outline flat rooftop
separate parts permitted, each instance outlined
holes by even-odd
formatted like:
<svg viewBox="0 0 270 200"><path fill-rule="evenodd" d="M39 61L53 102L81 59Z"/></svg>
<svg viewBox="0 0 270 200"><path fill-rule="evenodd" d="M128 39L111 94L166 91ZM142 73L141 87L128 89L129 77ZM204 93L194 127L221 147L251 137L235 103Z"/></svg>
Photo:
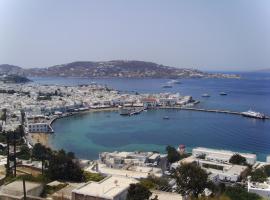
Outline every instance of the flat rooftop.
<svg viewBox="0 0 270 200"><path fill-rule="evenodd" d="M0 194L5 194L19 196L23 195L23 181L14 181L14 182L7 184L9 185L2 186L1 191L0 189ZM33 189L37 188L41 186L41 183L31 182L27 181L25 182L26 188L26 192L31 191Z"/></svg>
<svg viewBox="0 0 270 200"><path fill-rule="evenodd" d="M154 190L150 191L152 192L152 194L151 198L153 198L157 195L158 196L158 200L182 200L182 196L181 195L176 193L166 192Z"/></svg>
<svg viewBox="0 0 270 200"><path fill-rule="evenodd" d="M120 194L124 191L129 188L130 184L134 183L138 183L138 181L132 178L123 177L117 176L111 176L99 182L89 182L82 186L77 189L73 190L73 193L86 195L94 197L99 197L107 199L112 199L119 194Z"/></svg>
<svg viewBox="0 0 270 200"><path fill-rule="evenodd" d="M256 154L244 153L235 152L227 150L223 150L208 148L202 147L198 147L196 148L195 148L191 151L202 151L207 153L214 154L218 153L219 154L223 154L224 156L229 155L231 155L236 154L236 153L248 158L256 158Z"/></svg>

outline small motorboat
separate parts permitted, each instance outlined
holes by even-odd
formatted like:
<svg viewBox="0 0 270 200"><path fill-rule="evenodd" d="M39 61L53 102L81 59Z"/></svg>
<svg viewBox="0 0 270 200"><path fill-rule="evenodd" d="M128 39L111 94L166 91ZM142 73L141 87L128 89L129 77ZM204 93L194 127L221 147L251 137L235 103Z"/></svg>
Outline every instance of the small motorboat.
<svg viewBox="0 0 270 200"><path fill-rule="evenodd" d="M201 95L203 96L201 97L210 97L210 95L206 93Z"/></svg>
<svg viewBox="0 0 270 200"><path fill-rule="evenodd" d="M169 116L164 116L163 119L165 120L169 120Z"/></svg>

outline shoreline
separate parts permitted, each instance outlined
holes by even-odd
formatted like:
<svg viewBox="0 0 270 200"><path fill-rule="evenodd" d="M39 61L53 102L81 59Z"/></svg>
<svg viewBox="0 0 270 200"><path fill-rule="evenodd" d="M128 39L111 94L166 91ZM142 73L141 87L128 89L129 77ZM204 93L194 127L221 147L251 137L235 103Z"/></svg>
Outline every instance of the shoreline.
<svg viewBox="0 0 270 200"><path fill-rule="evenodd" d="M53 149L53 148L49 141L49 136L55 133L49 133L43 132L45 133L28 133L28 136L26 137L28 142L33 146L38 143L40 143L45 146L49 148ZM87 110L74 113L68 114L70 115L57 116L53 117L49 122L49 124L51 127L53 123L59 119L73 116L83 114L99 112L107 112L118 111L119 108L114 107L111 107L107 108L95 108Z"/></svg>
<svg viewBox="0 0 270 200"><path fill-rule="evenodd" d="M54 150L54 148L50 142L50 135L55 133L28 133L28 137L27 138L28 142L32 145L35 145L36 143L40 143L45 146ZM99 112L112 112L117 111L120 109L117 107L110 107L106 108L94 108L87 110L77 112L64 115L60 116L56 116L50 120L50 126L57 120L63 118L70 117L76 115ZM170 107L158 107L152 110L174 109L175 110L193 111L193 110L197 111L196 109L192 108L188 108L177 106L174 106ZM227 114L222 112L221 112L221 114ZM199 111L201 112L200 108Z"/></svg>

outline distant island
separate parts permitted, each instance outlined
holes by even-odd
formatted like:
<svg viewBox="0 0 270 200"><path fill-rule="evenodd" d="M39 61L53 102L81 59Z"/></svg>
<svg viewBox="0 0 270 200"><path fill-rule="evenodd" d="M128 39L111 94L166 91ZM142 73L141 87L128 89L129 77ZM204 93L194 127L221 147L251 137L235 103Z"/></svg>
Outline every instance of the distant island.
<svg viewBox="0 0 270 200"><path fill-rule="evenodd" d="M152 62L138 61L114 60L112 61L95 62L87 61L81 61L47 67L25 69L17 66L11 65L6 64L0 65L0 73L18 75L22 76L43 77L88 77L101 78L112 77L135 78L240 78L239 75L232 74L212 73L203 72L195 69L181 68L172 67L158 64Z"/></svg>
<svg viewBox="0 0 270 200"><path fill-rule="evenodd" d="M5 83L24 83L31 82L31 80L23 76L11 74L5 75L7 74L0 74L0 81L1 81Z"/></svg>

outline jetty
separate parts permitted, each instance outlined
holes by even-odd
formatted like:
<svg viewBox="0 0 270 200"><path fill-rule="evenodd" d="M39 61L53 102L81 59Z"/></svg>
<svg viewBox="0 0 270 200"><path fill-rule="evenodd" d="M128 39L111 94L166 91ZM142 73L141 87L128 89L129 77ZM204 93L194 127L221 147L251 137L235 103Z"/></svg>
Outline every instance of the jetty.
<svg viewBox="0 0 270 200"><path fill-rule="evenodd" d="M243 116L242 112L231 111L227 110L209 109L197 108L192 108L182 107L178 107L179 109L184 110L194 111L205 112L220 113L228 114L239 115ZM270 119L270 116L265 116L264 120L265 119Z"/></svg>

